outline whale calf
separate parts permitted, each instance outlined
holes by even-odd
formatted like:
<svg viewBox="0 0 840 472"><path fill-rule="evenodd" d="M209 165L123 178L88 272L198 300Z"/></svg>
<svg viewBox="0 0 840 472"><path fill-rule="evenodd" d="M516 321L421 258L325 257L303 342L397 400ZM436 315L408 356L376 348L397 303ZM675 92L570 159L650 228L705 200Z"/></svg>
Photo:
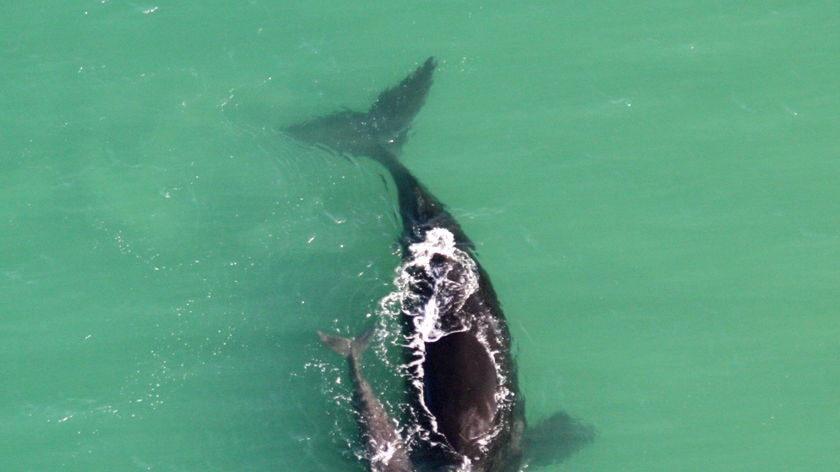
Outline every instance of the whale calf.
<svg viewBox="0 0 840 472"><path fill-rule="evenodd" d="M321 341L348 358L357 396L366 400L357 409L361 437L365 438L370 469L376 472L418 471L511 472L521 470L529 448L554 457L534 459L533 464L542 464L565 457L593 439L593 430L561 412L526 432L523 395L519 391L516 366L512 355L510 330L488 275L475 257L474 246L452 214L398 159L413 119L421 109L431 88L436 62L431 56L398 84L382 92L366 112L346 110L291 126L284 131L294 138L333 149L338 153L370 157L381 164L395 184L402 228L400 240L403 260L393 294L399 303L404 334L405 366L409 374L404 394L411 411L398 421L390 418L361 373L361 343L321 334Z"/></svg>
<svg viewBox="0 0 840 472"><path fill-rule="evenodd" d="M369 345L374 333L374 327L370 327L363 335L355 339L349 339L318 332L319 337L323 343L347 359L354 384L354 401L359 427L364 440L367 457L371 470L385 472L413 472L413 467L397 428L361 371L361 357Z"/></svg>

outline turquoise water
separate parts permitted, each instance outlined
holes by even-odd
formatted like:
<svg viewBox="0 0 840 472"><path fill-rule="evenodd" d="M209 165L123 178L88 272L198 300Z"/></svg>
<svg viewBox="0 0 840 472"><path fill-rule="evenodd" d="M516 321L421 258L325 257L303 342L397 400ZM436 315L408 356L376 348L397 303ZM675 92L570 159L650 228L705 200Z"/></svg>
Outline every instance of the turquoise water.
<svg viewBox="0 0 840 472"><path fill-rule="evenodd" d="M11 471L296 471L358 470L340 360L317 343L317 328L361 332L389 287L397 264L395 204L375 164L304 147L277 133L279 126L344 107L361 108L432 53L441 63L430 98L415 126L403 160L461 219L502 299L512 328L530 422L562 409L597 427L598 440L568 460L545 470L700 471L835 470L840 439L840 320L836 303L840 252L840 63L837 59L840 12L833 2L607 2L364 2L123 2L119 1L16 2L2 7L0 91L3 149L0 153L0 379L0 469Z"/></svg>

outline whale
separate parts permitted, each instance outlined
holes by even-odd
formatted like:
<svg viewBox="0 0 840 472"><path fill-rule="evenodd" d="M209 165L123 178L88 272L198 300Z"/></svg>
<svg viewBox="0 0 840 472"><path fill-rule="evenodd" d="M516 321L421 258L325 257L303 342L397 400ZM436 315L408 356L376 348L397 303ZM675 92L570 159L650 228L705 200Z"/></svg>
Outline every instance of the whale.
<svg viewBox="0 0 840 472"><path fill-rule="evenodd" d="M561 411L532 428L527 428L524 397L520 391L516 364L511 349L511 333L489 276L476 257L475 245L448 209L400 160L413 121L428 97L437 63L434 57L429 57L395 86L383 90L367 111L343 110L286 127L283 131L294 139L329 149L337 154L367 157L379 163L394 185L401 228L399 241L402 263L398 269L392 296L398 303L406 379L403 397L410 408L400 417L389 415L363 376L361 355L370 336L370 330L355 340L319 333L322 342L347 359L353 380L355 409L371 472L428 471L515 472L529 465L544 465L567 457L594 439L594 429ZM539 451L540 457L529 455L529 451Z"/></svg>
<svg viewBox="0 0 840 472"><path fill-rule="evenodd" d="M362 372L361 360L375 333L373 325L362 335L354 339L331 335L319 331L318 335L322 343L347 359L354 387L353 401L356 410L359 427L365 443L366 457L370 464L370 469L375 471L400 472L412 472L414 469L397 427Z"/></svg>

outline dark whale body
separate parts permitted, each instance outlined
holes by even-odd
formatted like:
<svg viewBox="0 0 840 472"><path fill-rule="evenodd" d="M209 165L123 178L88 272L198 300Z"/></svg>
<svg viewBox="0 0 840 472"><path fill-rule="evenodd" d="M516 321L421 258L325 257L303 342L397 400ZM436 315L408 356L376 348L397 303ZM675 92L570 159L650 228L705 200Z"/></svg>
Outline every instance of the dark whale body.
<svg viewBox="0 0 840 472"><path fill-rule="evenodd" d="M486 273L474 256L474 245L442 203L422 185L398 159L413 118L421 108L429 92L436 63L430 58L395 87L385 90L367 112L343 111L287 128L285 132L298 139L327 146L339 152L369 157L384 165L395 183L403 229L401 239L404 266L396 283L407 342L406 360L411 377L406 392L413 413L399 424L407 432L413 471L518 471L523 465L523 449L532 442L525 436L524 401L519 391L514 360L510 351L510 333L495 292ZM560 412L544 424L551 429L541 434L550 444L558 433L566 443L555 449L566 456L591 439L592 431ZM394 421L381 421L384 409L373 414L356 409L363 437L390 437L398 432ZM393 472L406 470L400 454L391 464L387 461L371 462L371 470ZM364 382L357 358L349 356L358 396L360 382ZM322 334L322 341L336 349L335 342L329 343ZM393 431L371 431L374 427ZM377 458L376 450L367 453Z"/></svg>

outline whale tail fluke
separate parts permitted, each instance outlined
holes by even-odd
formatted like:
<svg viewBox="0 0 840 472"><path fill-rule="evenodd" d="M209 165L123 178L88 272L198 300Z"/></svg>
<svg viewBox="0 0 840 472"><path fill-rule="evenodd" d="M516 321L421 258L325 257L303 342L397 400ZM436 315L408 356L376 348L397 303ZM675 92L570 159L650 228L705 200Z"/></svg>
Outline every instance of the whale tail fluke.
<svg viewBox="0 0 840 472"><path fill-rule="evenodd" d="M407 134L413 120L424 104L433 81L433 75L436 65L435 57L428 57L425 62L396 86L383 91L371 107L368 113L372 130L378 144L383 148L389 151L394 155L398 155L407 138Z"/></svg>
<svg viewBox="0 0 840 472"><path fill-rule="evenodd" d="M434 57L429 57L426 61L397 85L382 92L367 112L360 112L345 110L287 127L284 132L303 141L326 146L337 152L363 156L380 157L384 154L394 157L399 155L404 144L413 119L422 107L430 89L436 64Z"/></svg>
<svg viewBox="0 0 840 472"><path fill-rule="evenodd" d="M370 327L367 331L358 337L353 339L331 335L318 331L318 335L322 343L327 346L340 355L345 358L352 358L359 359L369 345L373 338L375 331L375 325Z"/></svg>

